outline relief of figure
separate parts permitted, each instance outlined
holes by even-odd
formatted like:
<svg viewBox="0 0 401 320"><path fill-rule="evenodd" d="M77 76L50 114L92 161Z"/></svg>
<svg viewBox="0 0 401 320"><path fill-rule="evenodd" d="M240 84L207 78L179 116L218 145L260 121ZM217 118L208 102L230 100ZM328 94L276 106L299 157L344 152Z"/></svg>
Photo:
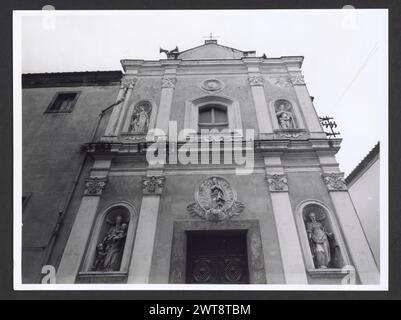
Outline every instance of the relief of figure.
<svg viewBox="0 0 401 320"><path fill-rule="evenodd" d="M294 118L292 112L291 112L287 110L286 112L286 107L284 103L282 103L281 105L280 103L279 109L276 113L277 118L281 129L295 129L296 127Z"/></svg>
<svg viewBox="0 0 401 320"><path fill-rule="evenodd" d="M132 119L131 126L131 132L134 133L140 134L142 133L146 133L148 129L150 120L148 112L147 112L143 106L141 106L137 108L136 109Z"/></svg>
<svg viewBox="0 0 401 320"><path fill-rule="evenodd" d="M316 215L313 211L309 215L310 221L306 223L308 237L310 244L314 262L317 269L327 269L331 261L331 255L329 238L334 235L326 230L322 223L318 222Z"/></svg>
<svg viewBox="0 0 401 320"><path fill-rule="evenodd" d="M123 223L123 219L120 215L116 219L115 225L111 227L107 234L101 243L98 244L97 248L95 266L94 264L95 271L108 272L119 271L124 247L128 229L128 223Z"/></svg>
<svg viewBox="0 0 401 320"><path fill-rule="evenodd" d="M224 207L225 203L225 198L223 189L220 186L216 178L213 178L212 182L213 182L212 186L211 187L211 195L212 209L221 209Z"/></svg>

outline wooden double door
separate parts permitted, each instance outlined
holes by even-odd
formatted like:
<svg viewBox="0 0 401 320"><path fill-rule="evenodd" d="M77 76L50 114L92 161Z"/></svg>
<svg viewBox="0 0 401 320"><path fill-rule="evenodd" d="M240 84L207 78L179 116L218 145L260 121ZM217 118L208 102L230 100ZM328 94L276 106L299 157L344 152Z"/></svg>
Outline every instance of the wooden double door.
<svg viewBox="0 0 401 320"><path fill-rule="evenodd" d="M197 231L187 233L187 258L186 283L191 284L249 284L249 275L247 245L247 236L246 231Z"/></svg>

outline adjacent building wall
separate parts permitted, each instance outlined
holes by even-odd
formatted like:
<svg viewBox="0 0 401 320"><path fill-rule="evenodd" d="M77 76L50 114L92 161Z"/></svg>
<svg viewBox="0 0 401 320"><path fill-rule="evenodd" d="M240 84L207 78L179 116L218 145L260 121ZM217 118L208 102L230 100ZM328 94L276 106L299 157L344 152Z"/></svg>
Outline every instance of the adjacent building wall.
<svg viewBox="0 0 401 320"><path fill-rule="evenodd" d="M380 163L379 146L378 144L347 179L350 194L355 207L364 230L375 259L377 266L380 267L380 192Z"/></svg>
<svg viewBox="0 0 401 320"><path fill-rule="evenodd" d="M115 72L111 81L109 73L105 76L108 82L99 82L99 74L96 74L96 80L86 78L82 75L77 79L67 75L29 75L23 77L22 105L23 151L23 195L30 195L23 211L22 265L23 283L38 283L40 279L40 274L53 232L58 220L60 211L64 209L79 169L85 158L85 153L81 151L81 146L91 140L100 113L115 101L119 88L116 78L121 77L121 72ZM55 113L45 113L50 103L56 94L65 91L81 92L72 113L59 114ZM65 218L59 242L52 263L56 263L64 248L63 243L68 236L78 204L73 200L69 209L65 214ZM87 167L91 165L89 160L83 168L83 175L87 174ZM82 189L83 185L82 180L76 185ZM82 193L75 196L80 198ZM69 82L64 80L69 77Z"/></svg>

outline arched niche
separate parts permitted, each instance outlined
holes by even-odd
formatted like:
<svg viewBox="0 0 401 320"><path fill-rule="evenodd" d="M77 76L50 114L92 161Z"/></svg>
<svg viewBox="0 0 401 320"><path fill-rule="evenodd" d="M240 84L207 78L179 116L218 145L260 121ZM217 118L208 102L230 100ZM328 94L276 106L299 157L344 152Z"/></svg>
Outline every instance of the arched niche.
<svg viewBox="0 0 401 320"><path fill-rule="evenodd" d="M138 216L134 206L126 202L120 202L110 206L98 215L93 228L82 269L82 273L98 273L107 275L109 273L128 273L129 265L135 237ZM100 244L104 244L102 250Z"/></svg>
<svg viewBox="0 0 401 320"><path fill-rule="evenodd" d="M295 102L289 99L281 98L271 102L271 109L273 112L273 124L275 130L297 130L305 128L302 116ZM290 126L285 126L281 124L286 122L292 125ZM284 119L286 118L291 118L286 121Z"/></svg>
<svg viewBox="0 0 401 320"><path fill-rule="evenodd" d="M122 132L123 135L146 135L150 130L155 128L156 123L157 111L158 107L153 101L147 100L142 100L137 102L133 102L128 109Z"/></svg>
<svg viewBox="0 0 401 320"><path fill-rule="evenodd" d="M199 111L212 105L220 106L220 109L227 110L228 122L228 128L230 132L234 132L237 130L242 130L242 122L240 106L238 102L228 97L223 96L219 95L206 95L186 102L185 114L184 129L191 129L198 132L199 128Z"/></svg>
<svg viewBox="0 0 401 320"><path fill-rule="evenodd" d="M296 210L296 216L297 226L301 242L306 265L309 271L316 270L323 270L342 269L345 267L350 265L350 261L340 229L335 216L331 210L322 202L315 200L306 200L299 204ZM320 267L316 253L316 242L309 236L313 232L314 228L318 228L319 224L327 235L328 244L330 255L330 261L324 269L324 267ZM316 224L312 227L311 213L314 213L316 220ZM325 247L322 240L319 244L318 251Z"/></svg>

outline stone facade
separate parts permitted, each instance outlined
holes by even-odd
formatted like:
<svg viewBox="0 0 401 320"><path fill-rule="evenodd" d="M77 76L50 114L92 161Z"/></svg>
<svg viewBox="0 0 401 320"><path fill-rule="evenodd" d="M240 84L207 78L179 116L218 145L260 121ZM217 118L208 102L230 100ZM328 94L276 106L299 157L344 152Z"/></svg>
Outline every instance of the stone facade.
<svg viewBox="0 0 401 320"><path fill-rule="evenodd" d="M78 75L74 77L46 80L46 75L26 76L23 95L24 139L24 193L31 194L24 209L23 278L25 283L37 283L43 264L53 264L57 269L57 283L185 283L188 276L187 236L192 233L213 232L217 234L231 233L246 234L248 283L261 284L338 284L354 281L363 284L377 284L379 274L346 188L332 188L329 178L341 176L335 156L340 147L341 140L328 140L321 126L301 72L303 57L261 58L254 53L228 48L209 40L202 46L182 52L169 59L156 61L122 60L124 74L116 81L110 74ZM200 110L207 105L218 105L227 111L228 129L254 129L256 133L254 144L254 171L248 175L236 175L238 166L226 164L152 164L147 162L146 153L151 144L148 139L166 139L170 121L177 121L177 132L197 124ZM91 271L93 260L103 256L95 248L107 230L99 227L101 218L109 215L130 217L124 246L120 250L120 268L111 272L95 273ZM332 263L324 269L317 268L306 229L307 213L313 209L319 213L319 222L331 235ZM45 114L46 108L56 93L62 91L80 91L80 97L70 114ZM164 130L147 136L127 130L134 123L141 128ZM229 263L228 279L237 279L238 269L234 260ZM52 236L59 210L63 211L61 227L56 237ZM208 280L207 267L202 267L195 278ZM286 100L286 110L277 110L276 101ZM109 229L118 234L120 226L109 222ZM140 115L139 106L145 103L149 108ZM282 117L282 111L291 113L292 121ZM186 142L186 137L181 137L177 144Z"/></svg>

